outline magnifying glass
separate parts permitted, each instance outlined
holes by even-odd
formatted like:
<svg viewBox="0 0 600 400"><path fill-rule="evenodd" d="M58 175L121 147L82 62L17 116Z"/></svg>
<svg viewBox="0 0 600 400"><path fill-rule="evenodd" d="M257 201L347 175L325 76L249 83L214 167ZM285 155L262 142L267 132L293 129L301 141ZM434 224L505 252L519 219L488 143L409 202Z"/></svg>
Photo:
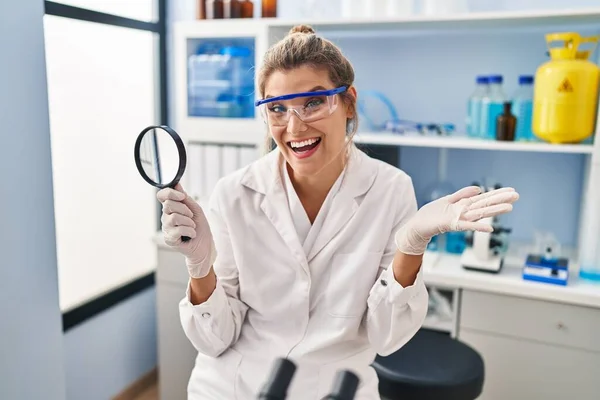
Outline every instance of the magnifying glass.
<svg viewBox="0 0 600 400"><path fill-rule="evenodd" d="M160 189L167 188L174 188L180 180L186 168L187 158L185 147L182 138L171 128L164 125L158 126L150 126L144 129L138 136L135 143L134 154L136 166L143 179L151 185ZM191 239L188 236L183 236L181 241L187 241Z"/></svg>

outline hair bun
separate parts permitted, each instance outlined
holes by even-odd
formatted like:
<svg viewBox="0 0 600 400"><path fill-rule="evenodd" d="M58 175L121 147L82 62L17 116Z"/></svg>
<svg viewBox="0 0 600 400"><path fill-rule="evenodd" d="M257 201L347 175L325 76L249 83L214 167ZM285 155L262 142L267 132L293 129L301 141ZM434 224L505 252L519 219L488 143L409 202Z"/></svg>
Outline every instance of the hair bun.
<svg viewBox="0 0 600 400"><path fill-rule="evenodd" d="M315 34L315 30L309 25L297 25L290 29L290 30L288 34L300 33L305 34Z"/></svg>

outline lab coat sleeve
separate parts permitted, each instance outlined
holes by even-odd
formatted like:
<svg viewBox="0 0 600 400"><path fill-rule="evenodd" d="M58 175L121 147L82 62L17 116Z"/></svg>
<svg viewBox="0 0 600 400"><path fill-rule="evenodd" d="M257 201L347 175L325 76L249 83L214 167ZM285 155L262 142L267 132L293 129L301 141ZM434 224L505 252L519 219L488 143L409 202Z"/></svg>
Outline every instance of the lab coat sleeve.
<svg viewBox="0 0 600 400"><path fill-rule="evenodd" d="M239 298L239 291L238 270L234 258L232 246L227 227L221 212L221 203L219 197L221 191L218 184L213 193L207 214L217 251L217 257L213 267L217 277L216 287L206 302L194 306L190 301L190 288L188 284L185 296L180 302L179 306L181 323L186 336L198 351L213 357L217 357L238 340L243 322L248 308Z"/></svg>
<svg viewBox="0 0 600 400"><path fill-rule="evenodd" d="M397 250L394 238L396 231L417 212L417 204L412 181L408 176L403 175L403 180L398 198L400 203L394 222L390 237L383 255L380 266L379 275L369 294L366 321L368 336L372 345L380 355L385 356L395 352L411 339L423 324L428 309L428 295L423 278L423 272L420 268L413 285L404 287L397 282L393 275L392 262Z"/></svg>

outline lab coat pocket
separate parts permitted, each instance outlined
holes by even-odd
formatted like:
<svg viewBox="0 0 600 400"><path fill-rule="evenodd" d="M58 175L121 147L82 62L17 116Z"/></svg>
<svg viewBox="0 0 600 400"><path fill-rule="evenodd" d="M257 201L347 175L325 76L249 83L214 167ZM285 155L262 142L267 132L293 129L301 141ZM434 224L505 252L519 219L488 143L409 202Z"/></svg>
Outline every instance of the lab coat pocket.
<svg viewBox="0 0 600 400"><path fill-rule="evenodd" d="M335 317L346 318L362 317L367 307L367 301L371 287L372 287L377 276L383 252L354 252L352 253L338 254L333 258L330 270L329 281L327 287L327 304L330 315Z"/></svg>

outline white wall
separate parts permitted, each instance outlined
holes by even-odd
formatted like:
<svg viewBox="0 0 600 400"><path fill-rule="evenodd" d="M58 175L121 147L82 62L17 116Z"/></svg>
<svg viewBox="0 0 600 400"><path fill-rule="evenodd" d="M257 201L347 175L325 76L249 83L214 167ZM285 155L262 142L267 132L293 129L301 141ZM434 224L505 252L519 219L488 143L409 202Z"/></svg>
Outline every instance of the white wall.
<svg viewBox="0 0 600 400"><path fill-rule="evenodd" d="M2 177L0 190L0 399L23 400L37 399L62 400L65 395L61 317L59 309L50 140L42 18L44 11L42 0L28 0L10 1L2 0L0 4L0 123L5 127L0 134L0 170Z"/></svg>

